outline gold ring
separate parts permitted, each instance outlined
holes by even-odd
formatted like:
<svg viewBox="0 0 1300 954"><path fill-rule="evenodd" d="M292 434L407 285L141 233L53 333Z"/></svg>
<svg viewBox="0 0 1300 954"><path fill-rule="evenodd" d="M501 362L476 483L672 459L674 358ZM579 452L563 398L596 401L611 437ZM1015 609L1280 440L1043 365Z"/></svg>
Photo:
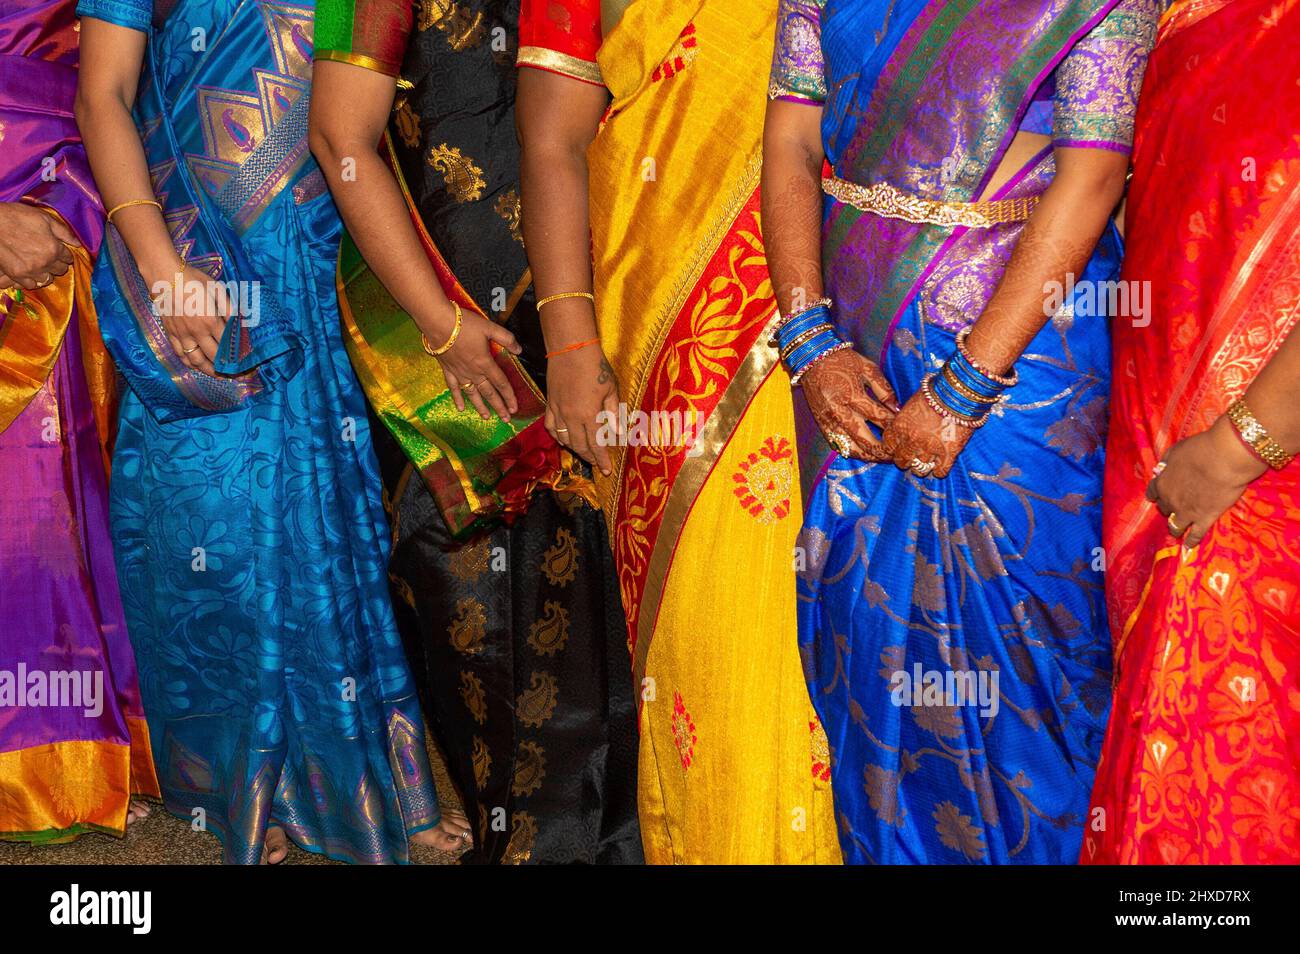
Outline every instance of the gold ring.
<svg viewBox="0 0 1300 954"><path fill-rule="evenodd" d="M557 433L563 432L567 433L570 429L566 427L557 427L556 429Z"/></svg>
<svg viewBox="0 0 1300 954"><path fill-rule="evenodd" d="M923 477L928 475L935 467L935 462L925 462L914 456L910 463L910 469L916 474Z"/></svg>
<svg viewBox="0 0 1300 954"><path fill-rule="evenodd" d="M1152 480L1157 477L1165 470L1167 465L1165 461L1161 461L1153 468L1152 475Z"/></svg>
<svg viewBox="0 0 1300 954"><path fill-rule="evenodd" d="M1167 516L1167 526L1171 535L1177 537L1186 529L1184 528L1179 528L1175 522L1176 513L1172 512Z"/></svg>
<svg viewBox="0 0 1300 954"><path fill-rule="evenodd" d="M197 344L191 348L187 349L183 349L181 353L184 354L188 354L199 349L200 345Z"/></svg>
<svg viewBox="0 0 1300 954"><path fill-rule="evenodd" d="M460 385L460 389L464 392L468 393L475 389L475 385L472 383L465 383Z"/></svg>
<svg viewBox="0 0 1300 954"><path fill-rule="evenodd" d="M827 440L830 445L840 456L849 457L852 449L847 437L839 433L831 433L827 435Z"/></svg>

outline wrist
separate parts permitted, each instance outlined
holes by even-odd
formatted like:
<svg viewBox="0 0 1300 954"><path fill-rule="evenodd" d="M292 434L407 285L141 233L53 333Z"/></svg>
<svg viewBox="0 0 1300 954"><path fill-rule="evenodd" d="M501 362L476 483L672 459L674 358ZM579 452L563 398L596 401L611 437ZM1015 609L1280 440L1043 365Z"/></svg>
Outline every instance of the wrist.
<svg viewBox="0 0 1300 954"><path fill-rule="evenodd" d="M159 251L147 257L138 259L141 275L149 289L160 283L169 284L175 281L178 275L182 274L185 268L185 262L175 248Z"/></svg>
<svg viewBox="0 0 1300 954"><path fill-rule="evenodd" d="M1233 485L1245 485L1256 479L1269 469L1267 464L1248 446L1226 415L1217 418L1207 432L1215 447L1215 460L1223 479Z"/></svg>

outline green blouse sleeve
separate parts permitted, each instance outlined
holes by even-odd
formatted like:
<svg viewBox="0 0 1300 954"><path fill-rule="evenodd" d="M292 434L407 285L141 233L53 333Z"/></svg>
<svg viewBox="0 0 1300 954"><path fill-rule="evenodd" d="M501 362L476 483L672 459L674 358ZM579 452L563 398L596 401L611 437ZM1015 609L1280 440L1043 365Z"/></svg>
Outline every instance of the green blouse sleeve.
<svg viewBox="0 0 1300 954"><path fill-rule="evenodd" d="M317 0L314 44L314 59L343 61L392 76L399 74L414 19L413 0Z"/></svg>

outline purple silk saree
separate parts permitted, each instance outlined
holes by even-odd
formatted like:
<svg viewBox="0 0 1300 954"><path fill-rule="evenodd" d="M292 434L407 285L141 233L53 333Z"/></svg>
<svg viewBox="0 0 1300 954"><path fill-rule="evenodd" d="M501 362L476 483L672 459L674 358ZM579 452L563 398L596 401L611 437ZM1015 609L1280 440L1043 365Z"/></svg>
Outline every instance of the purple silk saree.
<svg viewBox="0 0 1300 954"><path fill-rule="evenodd" d="M1071 292L1018 363L1019 379L943 480L917 478L892 466L832 457L801 396L796 397L803 485L810 494L801 541L807 565L799 574L799 636L810 692L832 744L832 780L845 860L862 863L1061 863L1076 858L1109 700L1109 650L1099 565L1101 472L1109 372L1108 316ZM823 143L830 167L822 237L825 286L840 335L881 366L903 402L954 352L954 335L977 319L1001 278L1034 202L1053 182L1055 148L1098 148L1128 152L1140 82L1158 13L1157 0L824 0L782 0L770 96L823 106ZM988 185L1018 131L1044 134L1052 140L991 195ZM1113 227L1104 234L1077 283L1080 288L1117 278L1121 244ZM971 204L996 200L1023 215L974 216ZM887 191L889 202L844 201L870 187Z"/></svg>
<svg viewBox="0 0 1300 954"><path fill-rule="evenodd" d="M0 628L0 838L58 842L92 830L122 833L131 792L158 794L138 688L135 663L124 623L108 530L106 454L112 407L112 369L100 342L88 296L89 264L101 241L103 215L72 115L78 49L73 2L47 0L0 12L0 202L28 202L60 215L86 247L72 270L46 288L0 304Z"/></svg>

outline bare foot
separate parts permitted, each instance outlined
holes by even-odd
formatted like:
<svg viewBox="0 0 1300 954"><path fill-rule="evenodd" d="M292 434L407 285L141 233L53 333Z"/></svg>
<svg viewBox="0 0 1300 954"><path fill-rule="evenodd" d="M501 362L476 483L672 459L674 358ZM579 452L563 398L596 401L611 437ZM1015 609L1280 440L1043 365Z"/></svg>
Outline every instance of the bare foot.
<svg viewBox="0 0 1300 954"><path fill-rule="evenodd" d="M288 852L288 839L283 829L277 826L269 826L264 841L264 847L261 864L276 865L284 861Z"/></svg>
<svg viewBox="0 0 1300 954"><path fill-rule="evenodd" d="M151 806L142 801L132 799L129 803L126 823L128 827L134 823L147 817L151 811Z"/></svg>
<svg viewBox="0 0 1300 954"><path fill-rule="evenodd" d="M444 809L440 823L432 829L427 829L410 837L411 843L418 846L432 847L449 852L458 851L462 848L472 846L472 836L467 818L462 812Z"/></svg>

